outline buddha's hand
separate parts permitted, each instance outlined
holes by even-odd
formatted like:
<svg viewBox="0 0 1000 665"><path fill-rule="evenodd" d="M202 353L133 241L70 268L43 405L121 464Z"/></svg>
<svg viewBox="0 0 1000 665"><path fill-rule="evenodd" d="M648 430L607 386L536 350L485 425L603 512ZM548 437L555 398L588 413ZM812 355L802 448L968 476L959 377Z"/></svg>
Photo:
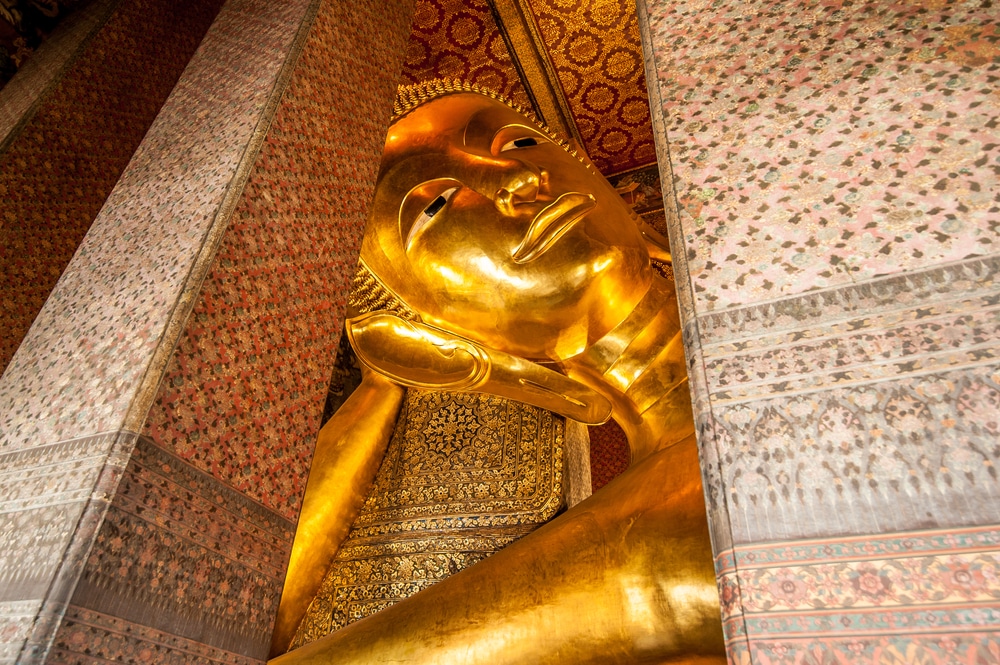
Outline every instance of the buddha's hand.
<svg viewBox="0 0 1000 665"><path fill-rule="evenodd" d="M348 320L347 331L352 346L363 364L401 385L413 388L487 393L520 401L552 411L586 424L601 424L611 416L611 403L597 392L570 378L537 364L457 335L446 330L418 322L406 320L388 312L374 312Z"/></svg>

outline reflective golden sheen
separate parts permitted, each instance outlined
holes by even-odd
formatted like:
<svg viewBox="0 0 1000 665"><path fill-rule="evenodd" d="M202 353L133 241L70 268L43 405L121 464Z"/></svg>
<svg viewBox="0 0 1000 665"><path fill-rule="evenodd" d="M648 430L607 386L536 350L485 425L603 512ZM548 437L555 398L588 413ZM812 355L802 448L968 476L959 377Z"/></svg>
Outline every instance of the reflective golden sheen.
<svg viewBox="0 0 1000 665"><path fill-rule="evenodd" d="M649 255L664 256L637 227L630 210L601 176L516 110L484 94L460 91L433 97L396 121L390 129L362 256L365 265L420 321L407 321L387 312L355 318L349 325L352 343L373 374L406 386L484 391L518 399L588 422L598 422L610 412L627 434L634 459L628 470L591 497L495 555L391 607L272 661L276 664L329 663L523 664L528 663L725 663L722 631L673 285L652 271ZM343 479L346 494L312 496L324 483L311 478L292 557L316 566L333 556L305 556L300 550L326 546L350 527L343 525L361 480ZM360 427L338 437L339 445L364 448L366 461L388 438L357 402L338 411L339 427ZM317 577L301 562L287 580L274 644L279 653L305 608L285 599L305 597ZM326 519L336 536L323 539L302 528ZM336 474L354 467L359 477L370 471L368 463L340 461ZM331 478L318 454L312 473ZM398 406L398 399L387 392L386 406ZM324 453L335 462L352 456Z"/></svg>
<svg viewBox="0 0 1000 665"><path fill-rule="evenodd" d="M302 617L322 583L325 574L365 500L369 486L380 464L404 396L403 389L384 378L365 370L362 383L322 429L319 435L290 558L273 638L272 655L283 652L291 641Z"/></svg>
<svg viewBox="0 0 1000 665"><path fill-rule="evenodd" d="M436 98L400 119L390 128L362 257L371 270L426 322L526 359L565 359L579 354L624 319L649 288L653 275L642 237L616 191L606 181L521 114L499 101L467 92ZM424 212L440 197L447 201L432 217Z"/></svg>

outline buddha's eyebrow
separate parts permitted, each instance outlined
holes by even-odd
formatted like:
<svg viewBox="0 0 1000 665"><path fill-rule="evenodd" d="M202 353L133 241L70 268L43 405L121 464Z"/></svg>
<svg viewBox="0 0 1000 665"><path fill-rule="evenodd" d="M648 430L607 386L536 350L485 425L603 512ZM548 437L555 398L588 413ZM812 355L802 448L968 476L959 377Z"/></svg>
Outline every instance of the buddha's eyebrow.
<svg viewBox="0 0 1000 665"><path fill-rule="evenodd" d="M485 108L477 111L471 115L462 132L464 146L469 146L477 140L482 138L482 134L488 135L488 139L492 140L492 133L488 130L491 124L489 120L482 116L488 116L493 109Z"/></svg>

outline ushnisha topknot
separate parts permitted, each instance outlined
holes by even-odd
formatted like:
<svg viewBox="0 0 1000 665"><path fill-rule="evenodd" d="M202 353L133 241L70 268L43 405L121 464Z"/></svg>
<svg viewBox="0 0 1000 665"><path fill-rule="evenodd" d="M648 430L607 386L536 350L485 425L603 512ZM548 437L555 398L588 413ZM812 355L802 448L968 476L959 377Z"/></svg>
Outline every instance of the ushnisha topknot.
<svg viewBox="0 0 1000 665"><path fill-rule="evenodd" d="M394 102L393 115L390 122L394 122L424 103L436 98L449 94L468 92L479 94L498 101L527 116L537 123L537 118L533 112L514 103L495 91L456 79L433 79L418 83L399 86Z"/></svg>

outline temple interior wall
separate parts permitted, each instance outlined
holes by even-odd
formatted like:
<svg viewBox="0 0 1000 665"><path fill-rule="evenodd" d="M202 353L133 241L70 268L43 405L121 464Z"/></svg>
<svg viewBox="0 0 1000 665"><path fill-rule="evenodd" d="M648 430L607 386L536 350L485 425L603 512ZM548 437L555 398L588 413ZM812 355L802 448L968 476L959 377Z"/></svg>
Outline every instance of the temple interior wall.
<svg viewBox="0 0 1000 665"><path fill-rule="evenodd" d="M0 381L4 473L0 615L4 662L96 662L117 658L163 662L261 662L266 652L297 508L331 370L343 303L354 263L410 23L409 4L275 3L240 0L227 3L203 39ZM115 77L119 61L88 51L101 37L81 42L75 59ZM148 10L144 3L125 3L111 13Z"/></svg>
<svg viewBox="0 0 1000 665"><path fill-rule="evenodd" d="M5 276L0 285L0 369L5 368L46 300L221 7L223 1L171 3L153 0L142 2L97 2L60 34L66 36L29 61L32 70L23 73L9 90L5 88L0 110L0 190L3 203L0 219L0 272Z"/></svg>
<svg viewBox="0 0 1000 665"><path fill-rule="evenodd" d="M730 655L736 663L808 662L811 653L840 662L948 662L952 658L989 661L998 658L997 590L1000 508L996 463L1000 385L996 356L998 237L997 16L985 3L642 2L639 8L662 174L678 210L670 230L683 309L689 365Z"/></svg>
<svg viewBox="0 0 1000 665"><path fill-rule="evenodd" d="M737 663L807 663L826 654L845 662L998 660L996 13L978 3L639 2L647 74L684 314L686 339L726 630L732 660ZM337 331L409 26L408 4L232 0L223 8L112 192L80 212L68 267L0 382L0 662L262 662L337 339ZM74 66L114 82L144 69L82 50L60 85L73 84ZM83 174L45 175L22 181L55 189L98 186L112 166L80 166ZM121 156L92 126L51 123L52 141L92 137L98 153ZM122 1L102 30L151 4ZM140 111L103 132L139 127ZM69 95L60 112L77 122ZM30 122L44 121L46 100Z"/></svg>
<svg viewBox="0 0 1000 665"><path fill-rule="evenodd" d="M321 4L208 274L159 387L123 481L101 529L51 656L64 659L112 658L153 650L153 661L187 663L194 652L202 662L262 662L266 657L296 520L343 323L343 313L374 183L410 20L409 3ZM358 79L367 82L364 96L354 88ZM106 645L102 654L93 654L93 643Z"/></svg>

